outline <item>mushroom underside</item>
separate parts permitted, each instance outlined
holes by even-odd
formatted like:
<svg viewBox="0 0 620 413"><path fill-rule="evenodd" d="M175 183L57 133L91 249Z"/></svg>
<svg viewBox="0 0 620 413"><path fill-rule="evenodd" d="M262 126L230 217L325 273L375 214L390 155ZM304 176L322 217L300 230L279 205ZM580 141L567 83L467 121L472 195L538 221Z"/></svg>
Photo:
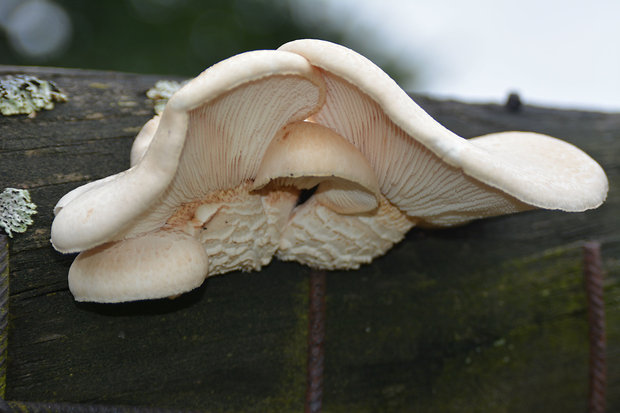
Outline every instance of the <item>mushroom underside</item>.
<svg viewBox="0 0 620 413"><path fill-rule="evenodd" d="M296 261L316 268L331 269L354 269L384 253L403 238L414 225L454 225L473 219L532 207L466 175L452 167L444 166L442 171L456 176L485 195L482 199L471 196L472 191L459 193L461 198L468 199L467 210L454 212L454 208L424 217L413 217L398 208L379 192L372 168L360 152L343 138L322 126L301 121L297 126L303 130L298 145L288 126L278 136L286 136L285 141L276 137L266 151L256 179L250 180L230 190L214 191L202 199L181 204L167 220L161 230L98 247L80 254L70 272L70 287L78 300L111 302L170 296L190 290L200 285L206 276L220 274L235 270L257 270L268 264L274 255L283 260ZM299 203L300 189L318 186L314 194L303 203ZM187 262L199 262L192 266L179 264L180 258L171 258L179 248L183 249ZM318 140L321 151L308 155L308 141ZM513 202L492 203L493 197ZM319 137L307 133L306 129L324 135ZM430 154L431 162L440 162ZM177 262L172 268L167 261ZM133 254L135 261L129 259Z"/></svg>
<svg viewBox="0 0 620 413"><path fill-rule="evenodd" d="M236 270L256 270L269 263L273 256L323 269L353 269L386 252L414 226L446 226L463 224L474 219L539 208L579 211L599 206L606 197L608 182L600 166L579 149L558 139L535 133L516 132L498 133L465 140L446 129L417 106L384 72L364 58L347 49L321 41L307 40L283 45L284 51L259 51L239 55L213 66L179 90L170 100L163 113L147 123L135 139L129 170L78 188L59 201L51 234L54 247L64 252L83 251L74 262L69 275L71 289L78 300L113 302L170 296L195 288L208 276Z"/></svg>
<svg viewBox="0 0 620 413"><path fill-rule="evenodd" d="M310 122L298 122L279 131L265 152L256 178L229 190L213 191L202 199L183 203L167 219L161 230L98 247L80 254L70 273L70 286L77 300L112 302L171 296L190 290L200 285L206 276L237 270L257 270L268 264L274 255L284 261L295 261L320 269L355 269L387 251L415 225L428 226L458 225L478 218L520 211L536 207L468 175L464 171L444 163L434 154L422 148L418 150L412 187L423 189L395 199L407 208L401 208L381 193L374 169L363 154L345 138L324 126ZM530 167L532 155L526 150L535 142L543 140L550 150L560 147L571 155L573 148L541 135L512 132L503 136L496 134L471 140L477 147L492 152L505 163L501 166L520 170L520 181L550 180L550 174L568 173L556 167L547 167L539 159ZM180 245L190 245L184 252L193 254L200 266L174 268L158 263L166 254L155 252L173 239ZM301 189L317 187L310 198L300 203ZM511 141L510 151L503 150L499 143L504 136ZM137 262L123 261L130 251L136 254ZM428 186L436 187L433 193L427 191ZM404 203L415 198L415 204ZM174 284L165 278L176 278ZM110 262L117 262L111 270Z"/></svg>

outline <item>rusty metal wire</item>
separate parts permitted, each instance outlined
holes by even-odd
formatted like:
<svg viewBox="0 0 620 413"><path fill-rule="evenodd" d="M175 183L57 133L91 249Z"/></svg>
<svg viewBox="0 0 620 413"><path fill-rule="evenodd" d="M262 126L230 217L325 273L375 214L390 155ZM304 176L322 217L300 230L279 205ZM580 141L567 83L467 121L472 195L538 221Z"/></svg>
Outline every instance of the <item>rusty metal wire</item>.
<svg viewBox="0 0 620 413"><path fill-rule="evenodd" d="M326 278L325 271L313 270L310 275L309 320L308 343L307 381L305 411L307 413L318 413L322 411L323 386L324 358L325 318L325 300Z"/></svg>
<svg viewBox="0 0 620 413"><path fill-rule="evenodd" d="M6 235L0 233L0 412L11 412L12 410L4 400L6 387L6 375L8 325L9 273L8 240Z"/></svg>
<svg viewBox="0 0 620 413"><path fill-rule="evenodd" d="M588 242L583 247L583 265L588 306L589 342L590 349L589 358L589 394L588 413L604 413L606 406L606 355L605 312L603 289L603 275L601 253L601 246L599 242Z"/></svg>
<svg viewBox="0 0 620 413"><path fill-rule="evenodd" d="M8 241L6 235L0 233L0 399L5 398L6 382L6 374L7 368L6 364L7 356L8 316L9 282Z"/></svg>

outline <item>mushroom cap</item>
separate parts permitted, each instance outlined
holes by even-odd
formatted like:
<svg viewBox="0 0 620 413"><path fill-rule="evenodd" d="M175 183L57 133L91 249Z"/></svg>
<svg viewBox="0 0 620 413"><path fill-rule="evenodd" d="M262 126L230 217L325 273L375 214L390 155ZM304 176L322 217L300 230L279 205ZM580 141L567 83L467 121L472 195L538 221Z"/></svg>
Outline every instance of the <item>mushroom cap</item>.
<svg viewBox="0 0 620 413"><path fill-rule="evenodd" d="M157 231L143 236L119 242L108 243L81 253L74 261L69 271L69 288L77 301L118 302L167 297L177 295L191 290L201 285L208 273L208 257L201 243L186 234L162 231Z"/></svg>
<svg viewBox="0 0 620 413"><path fill-rule="evenodd" d="M605 201L608 190L608 180L601 166L580 149L569 143L547 135L530 132L516 132L512 131L485 135L467 140L471 144L461 155L461 164L465 173L476 178L489 185L502 190L530 205L540 208L577 212L598 207Z"/></svg>
<svg viewBox="0 0 620 413"><path fill-rule="evenodd" d="M130 166L134 166L141 160L149 146L156 132L159 125L160 116L155 116L148 121L142 128L134 140L131 150L130 157Z"/></svg>
<svg viewBox="0 0 620 413"><path fill-rule="evenodd" d="M306 39L287 43L278 49L301 54L322 71L326 85L326 101L321 110L312 116L312 120L330 128L354 144L370 162L377 175L381 190L388 200L410 216L419 218L420 222L435 225L451 225L482 217L520 211L536 207L569 211L581 211L599 206L606 197L608 183L602 168L581 150L560 140L539 134L514 132L489 135L470 140L466 140L449 131L426 113L386 74L366 58L342 46L319 40Z"/></svg>
<svg viewBox="0 0 620 413"><path fill-rule="evenodd" d="M265 153L254 182L254 189L262 188L274 179L280 185L294 185L302 189L307 189L319 184L315 195L320 203L339 213L348 214L365 212L375 209L378 205L377 198L380 194L375 174L368 162L357 148L331 130L315 123L302 121L289 124L284 127L272 141Z"/></svg>

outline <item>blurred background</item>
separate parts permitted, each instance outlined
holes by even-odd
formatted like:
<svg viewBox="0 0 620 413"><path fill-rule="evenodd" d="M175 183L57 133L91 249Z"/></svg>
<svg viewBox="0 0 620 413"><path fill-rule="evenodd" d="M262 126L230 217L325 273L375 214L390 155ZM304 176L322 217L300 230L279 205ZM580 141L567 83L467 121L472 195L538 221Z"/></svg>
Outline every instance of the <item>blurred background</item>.
<svg viewBox="0 0 620 413"><path fill-rule="evenodd" d="M508 1L486 0L210 0L0 0L0 64L54 66L178 75L192 77L217 61L247 50L274 48L289 40L308 37L325 39L343 44L367 56L392 76L407 91L468 101L502 103L510 92L518 92L526 103L552 106L620 112L620 0L530 0Z"/></svg>

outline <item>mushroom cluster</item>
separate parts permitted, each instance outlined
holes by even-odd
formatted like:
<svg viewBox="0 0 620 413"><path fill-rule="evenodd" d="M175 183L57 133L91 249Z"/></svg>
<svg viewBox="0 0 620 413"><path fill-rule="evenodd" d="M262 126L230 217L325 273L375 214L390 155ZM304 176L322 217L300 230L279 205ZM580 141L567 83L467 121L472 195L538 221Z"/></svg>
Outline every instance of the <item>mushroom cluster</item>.
<svg viewBox="0 0 620 413"><path fill-rule="evenodd" d="M171 97L162 113L147 122L134 141L130 169L72 190L57 202L51 240L58 252L80 252L69 270L69 286L76 300L104 302L130 301L177 295L199 286L207 276L238 270L256 270L268 264L273 256L324 269L354 269L387 251L415 225L449 226L480 218L538 208L579 211L599 206L606 197L608 183L602 168L580 149L560 140L536 133L514 132L497 133L466 140L443 127L412 101L387 74L364 57L340 45L317 40L297 40L274 50L250 51L217 63L186 84Z"/></svg>

